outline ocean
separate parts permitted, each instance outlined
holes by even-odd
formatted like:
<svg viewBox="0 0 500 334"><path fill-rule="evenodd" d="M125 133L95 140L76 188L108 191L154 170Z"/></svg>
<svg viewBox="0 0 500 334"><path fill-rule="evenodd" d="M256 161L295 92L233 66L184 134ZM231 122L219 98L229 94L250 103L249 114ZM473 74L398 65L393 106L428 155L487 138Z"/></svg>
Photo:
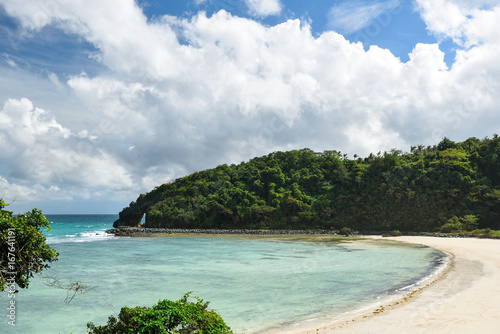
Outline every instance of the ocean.
<svg viewBox="0 0 500 334"><path fill-rule="evenodd" d="M86 333L86 323L91 321L98 325L105 324L109 315L117 315L122 306L151 306L161 299L178 300L188 291L210 303L209 308L216 310L236 333L265 333L267 329L280 327L329 315L337 315L356 310L375 303L382 298L403 293L444 264L445 254L430 248L383 242L361 241L330 243L285 240L239 236L210 236L151 238L131 238L110 236L104 232L111 227L117 215L46 215L51 224L51 232L45 233L48 243L60 253L59 261L52 263L50 268L32 279L29 289L22 289L16 295L16 327L9 326L4 315L0 328L0 333L51 333ZM82 287L77 294L67 288L76 283ZM1 293L0 303L7 303L9 299Z"/></svg>

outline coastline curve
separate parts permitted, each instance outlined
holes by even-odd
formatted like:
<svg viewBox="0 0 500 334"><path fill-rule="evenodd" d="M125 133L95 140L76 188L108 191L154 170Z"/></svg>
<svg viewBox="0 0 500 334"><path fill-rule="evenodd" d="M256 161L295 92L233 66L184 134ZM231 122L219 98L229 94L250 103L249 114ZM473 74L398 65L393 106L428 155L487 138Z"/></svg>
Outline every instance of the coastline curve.
<svg viewBox="0 0 500 334"><path fill-rule="evenodd" d="M389 332L408 333L470 333L474 332L495 333L500 326L500 288L498 284L500 277L500 241L490 239L461 239L425 237L399 237L389 239L431 247L451 254L450 263L442 275L426 285L413 291L409 298L373 307L358 314L345 314L341 317L331 318L321 323L302 324L296 327L267 333L321 334L334 333L385 333Z"/></svg>

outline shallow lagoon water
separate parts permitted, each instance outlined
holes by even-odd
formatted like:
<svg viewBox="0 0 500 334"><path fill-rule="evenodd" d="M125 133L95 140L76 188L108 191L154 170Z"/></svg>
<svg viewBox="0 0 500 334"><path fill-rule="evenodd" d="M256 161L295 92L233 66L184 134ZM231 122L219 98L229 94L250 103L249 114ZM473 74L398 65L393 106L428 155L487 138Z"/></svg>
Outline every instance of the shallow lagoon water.
<svg viewBox="0 0 500 334"><path fill-rule="evenodd" d="M126 238L106 237L102 232L111 226L114 216L78 216L77 222L69 216L47 216L54 223L47 239L60 254L60 260L44 273L45 278L35 277L29 289L20 291L16 297L18 310L15 328L7 327L5 331L15 333L85 333L88 320L103 325L109 315L116 315L123 306L151 306L160 299L179 299L187 292L211 302L210 307L220 313L236 333L257 333L269 328L330 314L339 314L363 307L414 283L432 272L444 254L433 249L396 244L362 241L343 243L321 243L280 239L237 237L200 237ZM93 287L88 292L77 295L67 304L72 295L65 290L47 286L55 278L62 288L75 281ZM0 328L5 328L6 320Z"/></svg>

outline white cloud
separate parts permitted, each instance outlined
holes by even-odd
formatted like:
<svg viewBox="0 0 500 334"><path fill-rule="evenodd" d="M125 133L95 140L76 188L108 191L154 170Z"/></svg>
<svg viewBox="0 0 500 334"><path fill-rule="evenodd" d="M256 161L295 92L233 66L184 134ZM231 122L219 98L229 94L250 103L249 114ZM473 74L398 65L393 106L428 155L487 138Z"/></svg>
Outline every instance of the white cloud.
<svg viewBox="0 0 500 334"><path fill-rule="evenodd" d="M8 13L18 18L26 31L39 31L44 27L52 24L68 32L83 36L89 42L95 45L102 53L95 58L102 59L104 64L113 70L131 75L135 74L146 79L178 74L183 67L181 60L184 55L174 33L168 25L150 24L134 1L111 0L104 2L97 0L76 0L69 2L43 1L45 2L30 1L24 2L0 1Z"/></svg>
<svg viewBox="0 0 500 334"><path fill-rule="evenodd" d="M52 72L48 72L47 75L48 78L53 85L58 89L63 89L63 85L60 81L59 78L56 74Z"/></svg>
<svg viewBox="0 0 500 334"><path fill-rule="evenodd" d="M3 52L2 57L3 57L5 62L11 67L15 68L18 67L18 66L15 61L10 58L8 54L4 53Z"/></svg>
<svg viewBox="0 0 500 334"><path fill-rule="evenodd" d="M188 172L181 166L176 165L171 167L167 169L161 168L158 166L151 167L147 169L144 173L144 175L141 180L141 188L150 190L154 188L163 183L169 182L174 179L182 175L184 175Z"/></svg>
<svg viewBox="0 0 500 334"><path fill-rule="evenodd" d="M314 37L308 24L295 19L275 26L268 26L221 11L209 17L203 12L188 18L164 17L149 22L133 1L116 0L59 2L57 10L42 9L48 2L26 1L22 3L0 0L8 14L18 18L26 29L39 29L48 24L64 29L95 45L98 49L97 58L107 70L91 75L57 76L50 72L42 78L26 71L0 67L7 79L0 79L3 108L0 112L0 144L7 149L1 155L6 159L0 167L4 191L37 194L44 192L62 198L80 198L94 194L131 196L128 201L155 186L188 173L226 163L237 163L272 151L309 147L315 150L336 149L361 155L418 144L434 144L444 136L455 137L492 135L500 119L496 112L500 103L500 44L497 26L498 8L472 9L456 2L456 15L445 22L439 22L437 12L450 4L442 1L435 4L419 0L423 16L432 31L475 45L459 51L454 65L449 69L444 62L444 55L437 44L417 44L405 64L387 50L373 46L366 52L362 45L351 43L333 30ZM364 24L376 18L382 7L395 2L377 2L358 19ZM46 20L35 20L36 9L49 16ZM65 105L55 101L72 101Z"/></svg>
<svg viewBox="0 0 500 334"><path fill-rule="evenodd" d="M91 188L104 187L108 189L116 189L131 188L133 184L129 174L124 167L119 164L116 158L105 152L94 147L92 141L79 138L73 135L70 130L62 126L43 109L35 108L30 100L23 98L19 100L11 99L7 100L0 112L0 145L2 149L2 170L3 182L2 189L12 197L31 198L30 194L42 191L60 191L63 184L65 189L73 186ZM78 197L78 191L74 193L66 193L66 196ZM33 191L24 191L28 185L33 185ZM13 183L4 178L8 176Z"/></svg>
<svg viewBox="0 0 500 334"><path fill-rule="evenodd" d="M4 105L0 115L0 129L2 130L4 139L7 138L16 148L27 149L34 145L38 141L35 139L40 139L44 140L48 136L64 138L69 138L70 131L64 128L52 118L50 119L46 117L46 111L38 108L34 108L30 100L24 98L20 100L9 99ZM7 151L11 146L6 145Z"/></svg>
<svg viewBox="0 0 500 334"><path fill-rule="evenodd" d="M465 47L470 47L491 42L496 43L500 42L500 1L496 0L469 1L455 0L416 0L417 7L420 12L423 19L426 23L429 31L442 38L451 38L456 43Z"/></svg>
<svg viewBox="0 0 500 334"><path fill-rule="evenodd" d="M245 0L249 10L249 13L254 16L263 17L275 15L279 15L281 12L283 6L280 0Z"/></svg>
<svg viewBox="0 0 500 334"><path fill-rule="evenodd" d="M328 26L332 29L343 34L350 34L366 27L375 19L386 11L391 10L399 6L399 0L379 1L372 1L354 0L340 3L331 8L328 14Z"/></svg>

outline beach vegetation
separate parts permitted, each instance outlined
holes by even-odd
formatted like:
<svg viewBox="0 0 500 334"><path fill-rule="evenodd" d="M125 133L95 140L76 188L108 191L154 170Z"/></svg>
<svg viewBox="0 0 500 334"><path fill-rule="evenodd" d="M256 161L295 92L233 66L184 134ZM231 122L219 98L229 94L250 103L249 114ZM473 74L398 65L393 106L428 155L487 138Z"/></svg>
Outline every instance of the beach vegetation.
<svg viewBox="0 0 500 334"><path fill-rule="evenodd" d="M204 301L198 297L194 297L195 301L189 301L190 293L186 293L180 300L175 301L171 301L167 299L161 300L156 304L151 307L133 307L135 308L123 307L120 311L118 318L110 316L106 325L97 326L90 322L87 325L88 333L97 334L131 333L129 334L152 333L159 334L163 333L180 334L189 334L193 333L204 334L229 334L234 333L217 312L208 309L209 302Z"/></svg>
<svg viewBox="0 0 500 334"><path fill-rule="evenodd" d="M347 237L352 235L353 234L352 230L348 227L344 227L340 229L339 234Z"/></svg>
<svg viewBox="0 0 500 334"><path fill-rule="evenodd" d="M467 215L459 218L455 216L448 220L448 221L440 230L445 233L461 232L465 232L472 231L477 228L478 224L477 222L478 218L473 215Z"/></svg>
<svg viewBox="0 0 500 334"><path fill-rule="evenodd" d="M387 232L386 232L382 234L382 236L387 237L397 237L402 235L402 233L398 230L392 230Z"/></svg>
<svg viewBox="0 0 500 334"><path fill-rule="evenodd" d="M5 209L7 204L0 198L0 246L1 250L0 271L0 292L15 285L20 288L28 288L30 279L35 274L41 273L44 269L49 268L51 262L58 260L58 253L46 243L46 238L43 236L42 229L50 230L50 224L40 210L34 209L30 212L13 216L12 212Z"/></svg>
<svg viewBox="0 0 500 334"><path fill-rule="evenodd" d="M140 195L138 199L120 213L120 219L113 225L137 226L145 213L145 227L200 229L310 229L339 230L345 227L359 231L446 232L468 232L478 229L500 230L500 137L494 134L493 138L470 138L462 142L455 142L445 138L435 146L412 145L410 153L395 149L352 159L338 151L315 152L307 148L285 152L275 152L235 165L223 165L191 174L157 187L147 194Z"/></svg>
<svg viewBox="0 0 500 334"><path fill-rule="evenodd" d="M500 230L493 230L486 228L488 229L476 229L472 231L466 232L466 231L458 233L454 233L456 234L467 235L465 236L484 238L495 238L499 239L500 237Z"/></svg>

